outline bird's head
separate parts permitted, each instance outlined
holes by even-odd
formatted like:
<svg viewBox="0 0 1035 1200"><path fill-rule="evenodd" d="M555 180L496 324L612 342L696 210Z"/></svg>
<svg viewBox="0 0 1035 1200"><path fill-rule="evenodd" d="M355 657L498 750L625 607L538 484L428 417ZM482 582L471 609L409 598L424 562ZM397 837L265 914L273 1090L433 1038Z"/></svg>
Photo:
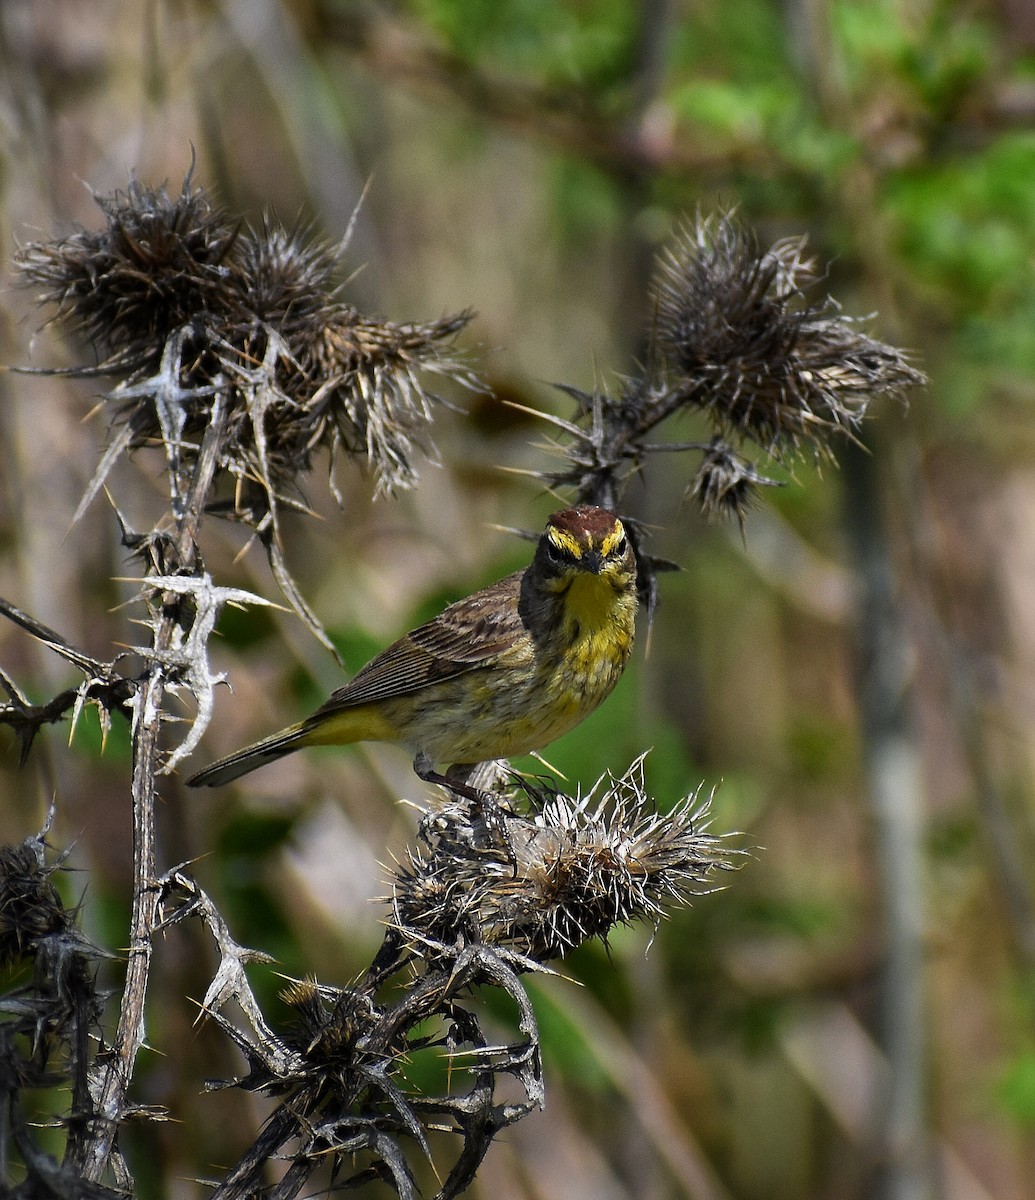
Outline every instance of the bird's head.
<svg viewBox="0 0 1035 1200"><path fill-rule="evenodd" d="M634 586L636 577L635 555L621 520L613 513L603 508L584 505L558 511L550 517L539 542L536 554L537 565L551 590L561 590L574 579L585 574L598 577L600 581L609 583L615 590L624 591Z"/></svg>

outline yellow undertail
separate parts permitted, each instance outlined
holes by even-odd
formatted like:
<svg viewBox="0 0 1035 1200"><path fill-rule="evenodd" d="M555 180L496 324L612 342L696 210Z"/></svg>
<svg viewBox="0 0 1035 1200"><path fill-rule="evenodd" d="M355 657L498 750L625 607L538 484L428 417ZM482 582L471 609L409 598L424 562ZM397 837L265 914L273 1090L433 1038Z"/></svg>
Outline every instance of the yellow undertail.
<svg viewBox="0 0 1035 1200"><path fill-rule="evenodd" d="M390 741L397 739L397 732L372 705L362 705L316 715L229 755L190 777L186 782L189 787L219 787L303 747L317 745L346 745L367 740Z"/></svg>

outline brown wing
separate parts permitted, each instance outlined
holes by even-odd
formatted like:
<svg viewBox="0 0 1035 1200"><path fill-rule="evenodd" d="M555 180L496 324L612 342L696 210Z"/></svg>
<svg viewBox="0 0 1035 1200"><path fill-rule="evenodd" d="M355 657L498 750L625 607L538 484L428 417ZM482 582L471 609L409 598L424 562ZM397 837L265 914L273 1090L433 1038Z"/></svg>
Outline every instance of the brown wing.
<svg viewBox="0 0 1035 1200"><path fill-rule="evenodd" d="M523 628L517 604L523 572L518 572L449 606L437 617L401 638L364 666L350 682L338 690L313 714L313 718L346 708L414 693L428 686L489 665L521 637Z"/></svg>

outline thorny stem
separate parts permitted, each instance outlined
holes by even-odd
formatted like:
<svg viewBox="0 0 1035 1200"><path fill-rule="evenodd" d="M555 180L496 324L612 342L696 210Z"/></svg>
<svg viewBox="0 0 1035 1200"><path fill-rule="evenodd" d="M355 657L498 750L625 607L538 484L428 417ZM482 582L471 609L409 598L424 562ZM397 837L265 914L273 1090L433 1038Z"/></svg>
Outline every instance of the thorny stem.
<svg viewBox="0 0 1035 1200"><path fill-rule="evenodd" d="M137 1057L145 1036L144 1012L152 950L152 938L157 924L160 889L157 883L155 836L155 783L159 760L163 701L169 669L164 656L171 648L180 617L174 605L165 606L154 632L154 658L137 693L133 723L133 902L125 984L114 1044L110 1052L99 1058L94 1075L95 1122L92 1136L86 1139L80 1155L83 1174L88 1181L99 1182L112 1155ZM221 389L215 391L210 416L185 503L176 515L177 531L172 560L165 572L193 573L196 563L196 538L216 471L226 412Z"/></svg>
<svg viewBox="0 0 1035 1200"><path fill-rule="evenodd" d="M298 1119L288 1106L282 1106L267 1122L261 1132L238 1163L225 1177L213 1193L213 1200L234 1200L254 1193L254 1185L267 1163L278 1151L296 1128Z"/></svg>
<svg viewBox="0 0 1035 1200"><path fill-rule="evenodd" d="M253 1194L259 1178L267 1163L299 1129L299 1115L291 1104L283 1104L269 1120L260 1135L241 1159L212 1193L212 1200L240 1200ZM429 997L439 992L444 994L449 985L449 976L435 973L426 978L398 1004L391 1015L379 1025L376 1038L365 1047L372 1056L384 1053L413 1012L427 1010ZM304 1161L294 1164L298 1169L288 1174L281 1182L275 1194L287 1197L296 1195L305 1182L310 1169ZM357 1080L343 1098L341 1108L349 1109L365 1084Z"/></svg>

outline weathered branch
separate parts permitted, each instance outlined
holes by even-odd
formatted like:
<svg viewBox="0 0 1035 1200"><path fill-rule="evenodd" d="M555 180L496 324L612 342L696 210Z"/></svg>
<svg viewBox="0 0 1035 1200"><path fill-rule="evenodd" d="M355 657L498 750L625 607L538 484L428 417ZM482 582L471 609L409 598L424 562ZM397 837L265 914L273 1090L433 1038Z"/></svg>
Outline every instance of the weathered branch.
<svg viewBox="0 0 1035 1200"><path fill-rule="evenodd" d="M128 1091L145 1031L145 1007L154 931L158 922L159 887L157 882L154 809L163 717L163 696L169 680L168 667L161 657L170 650L181 618L174 602L161 616L154 635L155 657L148 666L134 702L132 799L133 803L133 902L126 974L118 1024L111 1051L96 1063L92 1084L96 1110L93 1132L80 1153L84 1178L99 1181L113 1153L118 1128L126 1110ZM213 400L212 417L194 467L188 492L177 522L171 566L188 574L196 569L198 531L217 465L225 412L218 395Z"/></svg>

